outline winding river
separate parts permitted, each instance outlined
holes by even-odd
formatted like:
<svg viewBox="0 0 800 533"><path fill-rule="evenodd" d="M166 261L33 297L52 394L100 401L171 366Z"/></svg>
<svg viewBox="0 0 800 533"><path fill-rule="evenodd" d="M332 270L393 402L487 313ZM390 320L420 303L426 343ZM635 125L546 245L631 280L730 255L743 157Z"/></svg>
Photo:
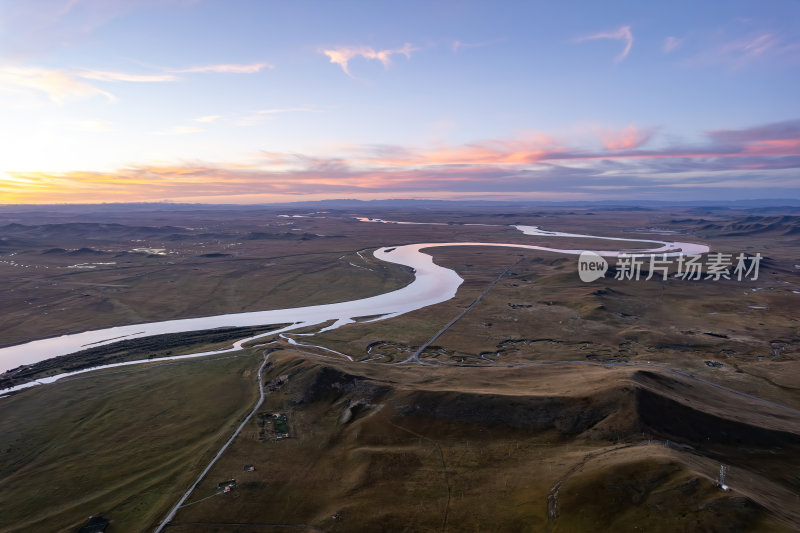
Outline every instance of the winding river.
<svg viewBox="0 0 800 533"><path fill-rule="evenodd" d="M241 349L242 344L258 338L334 321L334 323L320 331L333 329L353 322L356 317L375 317L371 321L386 319L449 300L454 297L463 280L454 270L434 264L432 257L421 250L438 247L473 246L513 248L579 255L583 249L561 249L534 245L470 242L445 242L441 243L425 243L379 248L372 253L379 260L413 268L415 279L403 288L372 297L330 304L174 320L114 327L37 340L0 349L0 372L89 348L110 344L118 341L164 334L203 330L224 327L264 326L290 323L286 327L238 341L231 348L187 355L159 358L158 361L190 358L230 352ZM630 239L545 231L533 226L514 226L526 235L539 236L599 239L653 244L653 248L632 250L595 250L599 255L613 257L623 254L665 254L670 255L707 253L710 248L701 244ZM45 383L51 383L64 377L105 368L132 365L150 361L144 360L112 364L53 376L3 390L3 394ZM365 222L400 223L375 219L361 219Z"/></svg>

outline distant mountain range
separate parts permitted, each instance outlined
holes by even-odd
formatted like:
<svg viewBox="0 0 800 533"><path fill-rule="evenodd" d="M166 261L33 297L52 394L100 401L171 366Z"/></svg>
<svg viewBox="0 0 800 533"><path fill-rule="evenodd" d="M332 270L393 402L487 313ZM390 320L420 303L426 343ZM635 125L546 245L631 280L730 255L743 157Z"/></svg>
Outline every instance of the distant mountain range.
<svg viewBox="0 0 800 533"><path fill-rule="evenodd" d="M519 207L523 206L538 207L613 208L621 207L628 208L672 207L749 208L800 207L800 199L783 198L709 201L705 200L689 201L625 200L581 201L560 202L556 201L502 200L440 200L406 199L365 200L351 199L333 199L327 200L256 204L197 204L164 202L142 203L63 204L38 205L34 204L8 204L0 205L0 212L7 212L25 210L57 211L84 210L89 207L94 211L148 211L165 209L186 211L187 210L227 209L234 207L245 209L263 207L290 208L343 209L381 207L404 208L418 207L423 208L454 208L471 206L490 207Z"/></svg>

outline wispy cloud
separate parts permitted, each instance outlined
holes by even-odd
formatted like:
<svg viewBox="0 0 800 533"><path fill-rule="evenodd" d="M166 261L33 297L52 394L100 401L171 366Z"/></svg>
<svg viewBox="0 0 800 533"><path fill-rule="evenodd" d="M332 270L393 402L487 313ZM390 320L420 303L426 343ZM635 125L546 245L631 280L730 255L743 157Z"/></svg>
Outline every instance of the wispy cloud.
<svg viewBox="0 0 800 533"><path fill-rule="evenodd" d="M449 198L459 195L594 199L630 197L681 198L703 194L710 198L745 197L754 194L783 194L792 197L800 193L795 174L800 166L800 119L742 129L708 131L704 142L688 146L673 146L650 150L641 149L644 129L629 127L600 150L581 150L565 140L538 133L514 139L478 141L458 146L409 147L386 145L356 145L333 156L264 152L261 158L246 165L197 163L171 166L134 165L112 172L73 172L59 173L9 172L3 197L14 202L56 202L177 200L208 201L263 201L298 197L350 197L406 195Z"/></svg>
<svg viewBox="0 0 800 533"><path fill-rule="evenodd" d="M653 128L642 130L631 124L620 132L615 132L607 131L601 132L601 137L606 149L612 152L616 152L638 148L650 140L654 132Z"/></svg>
<svg viewBox="0 0 800 533"><path fill-rule="evenodd" d="M676 37L672 36L668 36L664 41L662 45L662 51L667 54L671 53L673 51L677 48L682 44L682 40Z"/></svg>
<svg viewBox="0 0 800 533"><path fill-rule="evenodd" d="M606 39L610 39L623 41L625 45L623 50L615 59L616 62L621 62L627 57L632 47L634 39L630 26L623 26L612 32L599 33L581 37L575 40L578 42L583 42L589 40Z"/></svg>
<svg viewBox="0 0 800 533"><path fill-rule="evenodd" d="M549 155L561 152L565 150L555 138L542 134L532 134L521 138L508 140L499 139L470 143L460 146L439 145L420 150L382 145L370 148L369 153L354 161L359 164L387 166L463 165L522 165L534 163L546 159Z"/></svg>
<svg viewBox="0 0 800 533"><path fill-rule="evenodd" d="M250 64L221 64L205 65L179 69L170 69L170 72L179 73L220 73L251 74L256 73L266 68L270 69L275 67L268 63L254 63Z"/></svg>
<svg viewBox="0 0 800 533"><path fill-rule="evenodd" d="M76 71L74 75L81 78L101 81L124 82L171 82L179 79L175 76L170 74L134 74L122 72L87 70Z"/></svg>
<svg viewBox="0 0 800 533"><path fill-rule="evenodd" d="M241 74L254 74L265 68L274 68L269 63L254 63L252 64L219 64L173 69L160 69L164 71L159 73L138 74L116 71L90 70L73 70L73 75L81 78L101 81L120 82L170 82L177 81L181 78L174 74L195 73L218 73Z"/></svg>
<svg viewBox="0 0 800 533"><path fill-rule="evenodd" d="M780 39L775 35L771 33L766 33L760 35L730 42L722 47L723 52L739 56L741 60L748 61L763 55L778 48L780 44Z"/></svg>
<svg viewBox="0 0 800 533"><path fill-rule="evenodd" d="M0 90L4 87L14 90L33 90L40 93L44 93L53 102L62 104L70 100L99 96L105 97L108 101L114 101L115 97L110 93L76 79L70 73L60 70L49 69L34 67L25 67L8 66L0 68Z"/></svg>
<svg viewBox="0 0 800 533"><path fill-rule="evenodd" d="M663 167L662 161L672 161L683 170L696 169L727 170L765 168L800 168L800 119L784 122L737 130L718 130L707 132L707 142L692 146L674 146L653 150L642 150L643 146L653 137L656 128L638 128L632 125L619 132L608 130L601 132L603 150L586 150L570 146L565 140L542 134L536 134L517 139L479 141L455 147L437 146L421 149L391 146L365 147L346 160L352 165L395 168L408 167L428 167L455 166L461 168L479 166L522 168L532 165L578 162L582 165L597 161L598 168L614 164L651 165L654 170Z"/></svg>
<svg viewBox="0 0 800 533"><path fill-rule="evenodd" d="M274 108L258 110L248 115L243 117L236 121L236 125L241 126L251 126L272 118L278 115L289 113L304 113L309 112L314 113L323 112L320 110L309 107L288 107L286 108Z"/></svg>
<svg viewBox="0 0 800 533"><path fill-rule="evenodd" d="M322 53L328 57L331 63L338 64L347 75L352 77L349 68L349 61L357 57L379 60L386 69L391 63L391 55L403 55L407 58L411 58L411 53L418 50L411 43L406 43L403 47L396 49L392 49L376 50L369 46L345 46L323 50Z"/></svg>
<svg viewBox="0 0 800 533"><path fill-rule="evenodd" d="M250 74L258 72L264 68L272 68L266 63L255 63L253 64L222 64L201 66L182 69L172 69L160 72L142 74L117 71L82 69L54 69L30 66L0 66L0 89L31 90L46 94L51 101L60 104L72 100L97 96L102 96L111 101L116 100L113 94L81 80L90 80L98 82L154 83L173 82L182 79L175 74L186 73L219 73Z"/></svg>
<svg viewBox="0 0 800 533"><path fill-rule="evenodd" d="M727 37L723 34L710 36L702 49L693 56L685 60L685 64L693 66L724 65L736 70L753 65L766 65L773 61L776 65L786 66L788 61L793 60L795 65L800 55L800 42L788 39L778 31L758 31L733 38Z"/></svg>
<svg viewBox="0 0 800 533"><path fill-rule="evenodd" d="M711 130L706 134L717 143L726 144L744 144L756 141L771 140L779 140L796 139L800 138L800 120L791 120L780 122L767 124L743 129Z"/></svg>

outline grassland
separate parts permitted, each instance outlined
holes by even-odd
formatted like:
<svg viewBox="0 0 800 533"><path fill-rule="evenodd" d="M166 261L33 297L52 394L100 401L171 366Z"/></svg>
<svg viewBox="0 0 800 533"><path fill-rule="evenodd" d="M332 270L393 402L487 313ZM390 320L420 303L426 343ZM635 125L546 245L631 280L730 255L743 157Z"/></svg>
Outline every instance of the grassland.
<svg viewBox="0 0 800 533"><path fill-rule="evenodd" d="M602 280L586 285L576 276L574 259L550 253L492 248L438 248L430 251L437 263L453 268L466 280L453 300L388 320L357 323L302 339L352 356L357 362L339 361L328 352L275 341L265 379L269 393L264 405L190 497L167 531L348 531L643 531L774 532L800 529L797 500L800 489L800 323L800 232L796 215L696 208L603 210L553 208L504 212L291 212L304 218L287 218L268 210L152 216L146 229L117 214L121 228L73 227L69 240L55 217L9 230L18 241L1 257L0 278L9 283L0 335L5 343L119 323L332 302L381 293L409 282L410 272L372 260L368 251L376 246L417 242L489 241L561 247L613 247L613 243L524 236L509 224L538 225L551 230L708 243L714 251L764 255L758 281ZM255 398L256 349L242 358L155 365L40 387L0 401L1 531L22 531L31 516L48 531L70 530L89 514L106 513L112 520L111 531L149 531L194 479ZM505 268L521 259L473 308L420 354L424 365L397 365L467 307ZM123 255L93 269L67 269L86 242L94 250ZM454 224L427 226L354 222L356 215ZM272 413L285 413L289 439L258 426ZM137 358L150 349L118 345L112 357ZM202 337L169 349L187 351L215 344ZM167 256L123 252L141 247L169 249ZM716 483L721 464L728 468L726 492ZM231 494L219 493L220 481L238 480Z"/></svg>
<svg viewBox="0 0 800 533"><path fill-rule="evenodd" d="M354 213L309 214L304 218L283 218L280 211L263 210L253 213L244 209L236 213L212 211L172 215L159 211L147 214L148 225L142 225L141 216L119 214L111 225L105 212L96 223L86 214L79 223L60 215L50 224L42 214L6 214L0 233L0 279L4 284L4 297L0 302L0 345L8 345L49 336L125 324L330 303L375 295L406 285L413 275L403 267L375 260L370 250L383 245L422 242L479 241L566 246L609 245L607 241L548 240L528 238L507 224L537 222L536 218L520 216L516 221L486 217L501 226L428 225L405 226L356 222ZM480 222L485 218L466 218L464 222ZM443 215L431 215L434 222Z"/></svg>
<svg viewBox="0 0 800 533"><path fill-rule="evenodd" d="M777 519L763 506L779 509L792 502L792 491L762 475L742 492L725 493L714 484L719 457L709 458L701 447L688 452L686 440L666 432L637 399L638 377L628 369L583 367L566 374L556 368L499 370L453 368L387 367L321 362L290 351L275 352L269 376L288 375L288 382L267 396L264 411L287 413L291 424L291 439L259 440L257 423L250 424L191 497L198 503L179 510L174 531L200 531L198 524L251 523L256 524L290 524L327 531L634 531L636 526L646 531L787 531L796 514ZM800 441L773 429L782 445L782 461L790 460ZM216 481L234 477L238 482L233 494L217 494ZM734 487L753 471L736 466L728 478ZM243 464L256 464L255 472L243 472ZM780 418L769 412L764 418Z"/></svg>
<svg viewBox="0 0 800 533"><path fill-rule="evenodd" d="M91 515L103 514L113 518L113 532L144 531L152 528L165 511L181 494L256 400L255 371L262 360L258 354L243 352L234 357L147 364L120 371L104 371L29 390L0 401L0 531L74 531Z"/></svg>

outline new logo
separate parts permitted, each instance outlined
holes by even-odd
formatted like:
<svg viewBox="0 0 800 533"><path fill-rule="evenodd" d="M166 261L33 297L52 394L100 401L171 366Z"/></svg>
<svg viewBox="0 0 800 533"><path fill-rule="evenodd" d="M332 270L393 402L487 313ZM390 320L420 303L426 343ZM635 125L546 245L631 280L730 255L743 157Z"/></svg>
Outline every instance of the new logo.
<svg viewBox="0 0 800 533"><path fill-rule="evenodd" d="M603 257L596 253L591 251L585 251L580 254L578 261L578 271L580 279L584 282L591 282L603 277L608 269L608 263Z"/></svg>

